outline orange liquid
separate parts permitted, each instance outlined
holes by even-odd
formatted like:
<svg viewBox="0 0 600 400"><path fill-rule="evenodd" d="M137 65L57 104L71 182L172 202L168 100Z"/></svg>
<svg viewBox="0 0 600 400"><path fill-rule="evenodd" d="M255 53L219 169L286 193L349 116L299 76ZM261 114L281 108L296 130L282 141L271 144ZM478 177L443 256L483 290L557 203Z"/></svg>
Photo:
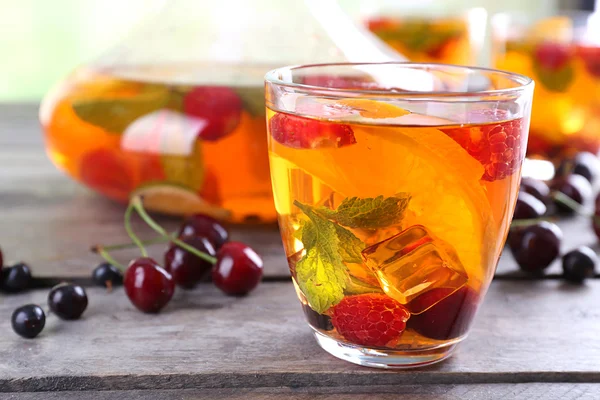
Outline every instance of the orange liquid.
<svg viewBox="0 0 600 400"><path fill-rule="evenodd" d="M412 62L431 62L467 65L473 62L472 46L470 42L467 21L462 18L429 19L425 18L379 17L367 20L367 28L397 51L404 55Z"/></svg>
<svg viewBox="0 0 600 400"><path fill-rule="evenodd" d="M264 110L264 91L262 87L237 87L172 84L118 77L118 71L78 71L59 88L43 105L41 113L48 153L54 163L72 177L100 193L118 201L126 202L132 193L138 192L152 194L147 188L159 187L162 201L159 211L175 214L188 214L194 212L207 212L219 217L237 222L253 220L273 221L275 217L269 175ZM247 108L248 98L255 106Z"/></svg>
<svg viewBox="0 0 600 400"><path fill-rule="evenodd" d="M600 48L575 45L557 45L563 47L566 59L555 67L540 67L539 47L545 43L523 39L496 43L494 55L494 67L500 69L518 73L531 77L536 81L533 104L528 154L548 159L567 155L580 151L589 151L595 153L600 150ZM549 56L550 64L553 56Z"/></svg>
<svg viewBox="0 0 600 400"><path fill-rule="evenodd" d="M297 291L309 323L316 331L346 343L399 350L426 350L441 345L454 343L464 337L494 272L508 229L517 193L526 137L523 121L517 120L465 126L382 126L371 120L367 123L325 121L289 116L303 122L294 126L310 126L309 135L317 136L320 131L330 139L333 132L341 132L338 140L316 140L306 147L298 137L303 131L297 129L293 137L278 133L286 124L273 122L282 115L269 110L269 148L274 194L284 245ZM382 296L393 299L411 312L405 330L384 344L354 337L336 318L337 307L361 296ZM330 221L315 226L319 233L316 239L306 233L306 224L315 223L306 207L326 215L342 208L349 199L364 201L379 197L386 199L410 197L405 210L391 209L383 214L393 223L365 228L331 217ZM313 253L314 240L333 243L324 226L331 223L351 232L357 240L340 239L340 243L353 243L362 260L345 261L336 268L345 278L328 274L328 255L320 265ZM327 284L334 276L346 286L343 293L334 294L337 286ZM329 304L317 295L330 289ZM308 282L306 269L316 271ZM510 169L499 172L505 160ZM441 314L454 316L449 319L435 317ZM352 308L362 315L367 311ZM361 216L369 212L362 208Z"/></svg>

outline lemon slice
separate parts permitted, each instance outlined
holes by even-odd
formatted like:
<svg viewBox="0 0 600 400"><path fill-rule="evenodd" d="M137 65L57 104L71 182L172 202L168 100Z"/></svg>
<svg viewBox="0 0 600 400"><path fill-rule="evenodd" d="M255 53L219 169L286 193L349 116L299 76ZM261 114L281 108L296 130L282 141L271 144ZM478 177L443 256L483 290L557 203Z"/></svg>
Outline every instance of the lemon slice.
<svg viewBox="0 0 600 400"><path fill-rule="evenodd" d="M197 194L190 190L180 186L164 184L155 184L142 187L135 191L131 196L142 196L144 206L149 210L164 214L180 216L185 216L198 213L206 214L218 219L227 219L232 215L230 211L213 205L204 200Z"/></svg>
<svg viewBox="0 0 600 400"><path fill-rule="evenodd" d="M529 32L529 37L535 41L552 41L564 43L572 41L573 35L573 25L571 19L565 16L559 16L541 20L534 25L532 27Z"/></svg>

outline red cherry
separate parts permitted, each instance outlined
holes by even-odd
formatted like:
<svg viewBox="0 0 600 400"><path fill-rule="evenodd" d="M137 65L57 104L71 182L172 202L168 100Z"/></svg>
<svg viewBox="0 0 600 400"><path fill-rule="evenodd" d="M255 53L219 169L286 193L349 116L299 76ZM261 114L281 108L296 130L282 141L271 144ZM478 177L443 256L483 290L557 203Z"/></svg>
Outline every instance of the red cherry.
<svg viewBox="0 0 600 400"><path fill-rule="evenodd" d="M217 261L212 270L212 279L215 285L225 293L229 295L245 295L254 289L261 280L263 272L263 262L261 257L250 247L240 242L229 242L224 244L217 253Z"/></svg>
<svg viewBox="0 0 600 400"><path fill-rule="evenodd" d="M554 42L543 42L536 47L534 51L534 56L540 66L551 71L556 71L560 69L568 63L571 57L571 50L570 46Z"/></svg>
<svg viewBox="0 0 600 400"><path fill-rule="evenodd" d="M189 289L193 287L209 274L213 264L196 256L172 243L165 254L165 270L172 275L173 280L178 286ZM212 244L207 238L196 236L185 236L178 238L187 244L211 256L215 256L216 252Z"/></svg>
<svg viewBox="0 0 600 400"><path fill-rule="evenodd" d="M227 87L213 86L205 86L192 89L184 98L183 103L183 107L185 114L203 119L208 124L201 129L198 135L201 139L208 141L215 141L233 132L238 125L240 121L242 110L242 101L235 91Z"/></svg>
<svg viewBox="0 0 600 400"><path fill-rule="evenodd" d="M338 148L356 143L353 131L349 125L326 122L280 113L276 113L269 121L270 133L274 140L288 147L299 149L310 149L327 147L332 148Z"/></svg>
<svg viewBox="0 0 600 400"><path fill-rule="evenodd" d="M129 194L134 188L134 183L133 174L126 158L121 154L113 150L101 148L88 153L83 156L80 166L79 173L79 177L85 184L111 198L122 201L127 201Z"/></svg>
<svg viewBox="0 0 600 400"><path fill-rule="evenodd" d="M465 286L449 295L454 289L448 288L438 288L428 291L414 299L408 307L410 309L416 307L420 309L427 308L431 304L435 304L423 313L411 316L407 323L407 328L411 328L420 334L433 339L444 340L459 337L466 334L477 309L479 300L478 293L473 289L467 286Z"/></svg>
<svg viewBox="0 0 600 400"><path fill-rule="evenodd" d="M195 214L186 219L181 226L179 231L178 236L197 236L205 238L209 240L213 246L214 249L218 251L229 239L229 232L219 221L207 215L201 214Z"/></svg>
<svg viewBox="0 0 600 400"><path fill-rule="evenodd" d="M588 46L580 46L578 49L578 54L582 59L585 65L588 72L595 77L600 77L600 46L596 47Z"/></svg>
<svg viewBox="0 0 600 400"><path fill-rule="evenodd" d="M142 311L149 313L155 313L159 311L169 302L173 295L175 288L174 282L170 274L161 267L157 262L150 258L146 257L142 257L131 261L125 274L124 279L124 285L125 291L132 304Z"/></svg>

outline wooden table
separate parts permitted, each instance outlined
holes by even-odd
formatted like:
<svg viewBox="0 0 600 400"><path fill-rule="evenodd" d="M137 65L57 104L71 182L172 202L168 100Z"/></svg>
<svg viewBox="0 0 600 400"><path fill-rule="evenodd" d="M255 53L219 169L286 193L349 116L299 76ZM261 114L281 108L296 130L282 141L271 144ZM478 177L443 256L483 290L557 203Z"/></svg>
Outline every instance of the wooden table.
<svg viewBox="0 0 600 400"><path fill-rule="evenodd" d="M450 360L427 368L397 372L355 366L328 355L317 346L303 317L291 284L276 227L234 228L234 236L251 244L265 257L265 282L247 298L228 298L206 283L192 291L179 290L167 308L160 315L146 315L135 310L120 289L109 294L99 288L88 288L90 304L82 320L68 323L49 315L44 332L35 340L22 340L11 331L10 316L15 307L31 302L45 304L48 284L65 279L89 284L90 271L100 260L88 251L90 244L126 241L122 225L123 207L104 199L75 184L55 169L44 155L35 105L2 105L0 111L0 245L8 261L24 260L32 265L40 288L21 294L2 297L0 311L0 399L199 399L280 399L371 399L375 398L432 399L599 399L600 395L600 282L594 279L581 286L568 285L559 279L560 265L553 265L545 279L533 280L519 273L509 255L504 256L470 336ZM596 245L596 239L585 220L575 219L561 222L566 233L565 250L579 244ZM179 221L163 218L163 224L174 228ZM138 223L136 229L150 238L151 232ZM161 259L161 245L151 249L154 256ZM124 260L136 253L120 253Z"/></svg>

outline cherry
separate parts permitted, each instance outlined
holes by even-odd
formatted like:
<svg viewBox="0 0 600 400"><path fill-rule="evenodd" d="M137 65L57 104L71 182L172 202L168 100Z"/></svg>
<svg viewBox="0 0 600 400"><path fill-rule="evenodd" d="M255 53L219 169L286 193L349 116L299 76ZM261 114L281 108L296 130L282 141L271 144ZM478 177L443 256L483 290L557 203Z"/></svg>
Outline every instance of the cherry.
<svg viewBox="0 0 600 400"><path fill-rule="evenodd" d="M560 164L556 171L556 177L564 177L571 174L580 175L586 178L592 185L600 175L600 161L597 156L589 152L580 152L573 158L564 159Z"/></svg>
<svg viewBox="0 0 600 400"><path fill-rule="evenodd" d="M207 141L215 141L233 132L240 122L242 110L242 101L235 91L227 87L213 86L203 86L192 89L183 99L183 107L185 114L203 119L206 123L197 134L200 138Z"/></svg>
<svg viewBox="0 0 600 400"><path fill-rule="evenodd" d="M415 307L419 309L427 308L425 312L411 316L407 323L407 328L411 328L422 335L434 339L441 340L445 340L459 337L467 333L469 327L478 307L479 297L477 292L468 286L464 286L453 293L454 288L438 288L428 291L411 301L413 307L409 306L409 309ZM431 308L428 308L428 304L434 304Z"/></svg>
<svg viewBox="0 0 600 400"><path fill-rule="evenodd" d="M79 319L87 307L88 303L87 295L83 287L77 285L62 283L52 288L48 296L48 305L51 311L63 320L74 320Z"/></svg>
<svg viewBox="0 0 600 400"><path fill-rule="evenodd" d="M3 263L3 254L1 250L0 251L0 269L2 268L4 264Z"/></svg>
<svg viewBox="0 0 600 400"><path fill-rule="evenodd" d="M192 288L210 273L213 265L209 262L183 249L172 243L165 254L165 270L171 274L174 281L178 286L188 289ZM216 252L212 244L207 238L198 236L181 236L179 239L202 252L214 257Z"/></svg>
<svg viewBox="0 0 600 400"><path fill-rule="evenodd" d="M551 71L556 71L560 69L568 63L571 57L571 50L569 46L560 43L550 42L543 42L536 47L534 51L534 57L542 67Z"/></svg>
<svg viewBox="0 0 600 400"><path fill-rule="evenodd" d="M514 257L521 269L531 272L538 272L543 270L549 266L558 256L560 252L560 247L563 237L562 232L558 226L545 220L534 225L516 229L512 231L509 237L509 247Z"/></svg>
<svg viewBox="0 0 600 400"><path fill-rule="evenodd" d="M27 264L19 263L10 267L6 267L1 270L1 289L7 292L19 292L28 288L32 278L30 269Z"/></svg>
<svg viewBox="0 0 600 400"><path fill-rule="evenodd" d="M597 237L600 239L600 194L598 194L595 200L595 211L593 216L592 217L592 227Z"/></svg>
<svg viewBox="0 0 600 400"><path fill-rule="evenodd" d="M113 286L121 285L123 282L123 276L120 270L113 265L107 262L105 262L98 265L93 271L92 275L92 279L97 286L107 287L109 288Z"/></svg>
<svg viewBox="0 0 600 400"><path fill-rule="evenodd" d="M533 219L538 218L545 214L547 210L545 204L532 195L528 193L524 192L519 192L517 200L513 218L514 220L525 219Z"/></svg>
<svg viewBox="0 0 600 400"><path fill-rule="evenodd" d="M598 257L593 250L586 246L582 246L565 254L562 259L563 273L564 278L568 281L576 283L582 283L587 278L592 278L594 275L595 267L598 262Z"/></svg>
<svg viewBox="0 0 600 400"><path fill-rule="evenodd" d="M330 331L334 329L330 316L322 314L320 314L313 310L310 306L306 304L302 304L302 308L306 318L309 324L314 328L326 331Z"/></svg>
<svg viewBox="0 0 600 400"><path fill-rule="evenodd" d="M543 181L532 178L523 178L521 182L520 188L520 192L525 192L532 195L545 204L548 204L550 197L550 189L548 185Z"/></svg>
<svg viewBox="0 0 600 400"><path fill-rule="evenodd" d="M186 219L181 226L179 231L178 236L199 236L208 239L212 244L214 249L218 251L222 246L225 243L229 240L229 233L225 227L217 220L207 215L201 214L195 214Z"/></svg>
<svg viewBox="0 0 600 400"><path fill-rule="evenodd" d="M15 310L12 315L11 320L12 327L15 333L25 338L35 338L43 329L45 325L45 315L43 309L37 305L33 304L29 304L20 307Z"/></svg>
<svg viewBox="0 0 600 400"><path fill-rule="evenodd" d="M126 201L135 185L134 178L134 174L130 165L131 161L119 151L103 148L84 154L79 167L79 179L93 189L98 191L111 198L120 201Z"/></svg>
<svg viewBox="0 0 600 400"><path fill-rule="evenodd" d="M562 193L570 198L580 205L582 205L588 201L593 195L591 184L587 179L580 175L573 174L556 180L552 185L552 189L558 192ZM575 212L573 209L558 201L554 201L558 211L564 214L572 214Z"/></svg>
<svg viewBox="0 0 600 400"><path fill-rule="evenodd" d="M260 256L250 247L240 242L228 242L223 245L217 253L217 261L212 270L212 279L215 285L226 294L233 295L245 295L254 289L261 280L263 272L263 262Z"/></svg>
<svg viewBox="0 0 600 400"><path fill-rule="evenodd" d="M173 295L175 288L174 282L170 274L161 267L157 262L150 258L146 257L142 257L132 260L130 263L124 277L124 283L125 291L132 304L142 311L149 313L155 313L159 311L169 302Z"/></svg>

